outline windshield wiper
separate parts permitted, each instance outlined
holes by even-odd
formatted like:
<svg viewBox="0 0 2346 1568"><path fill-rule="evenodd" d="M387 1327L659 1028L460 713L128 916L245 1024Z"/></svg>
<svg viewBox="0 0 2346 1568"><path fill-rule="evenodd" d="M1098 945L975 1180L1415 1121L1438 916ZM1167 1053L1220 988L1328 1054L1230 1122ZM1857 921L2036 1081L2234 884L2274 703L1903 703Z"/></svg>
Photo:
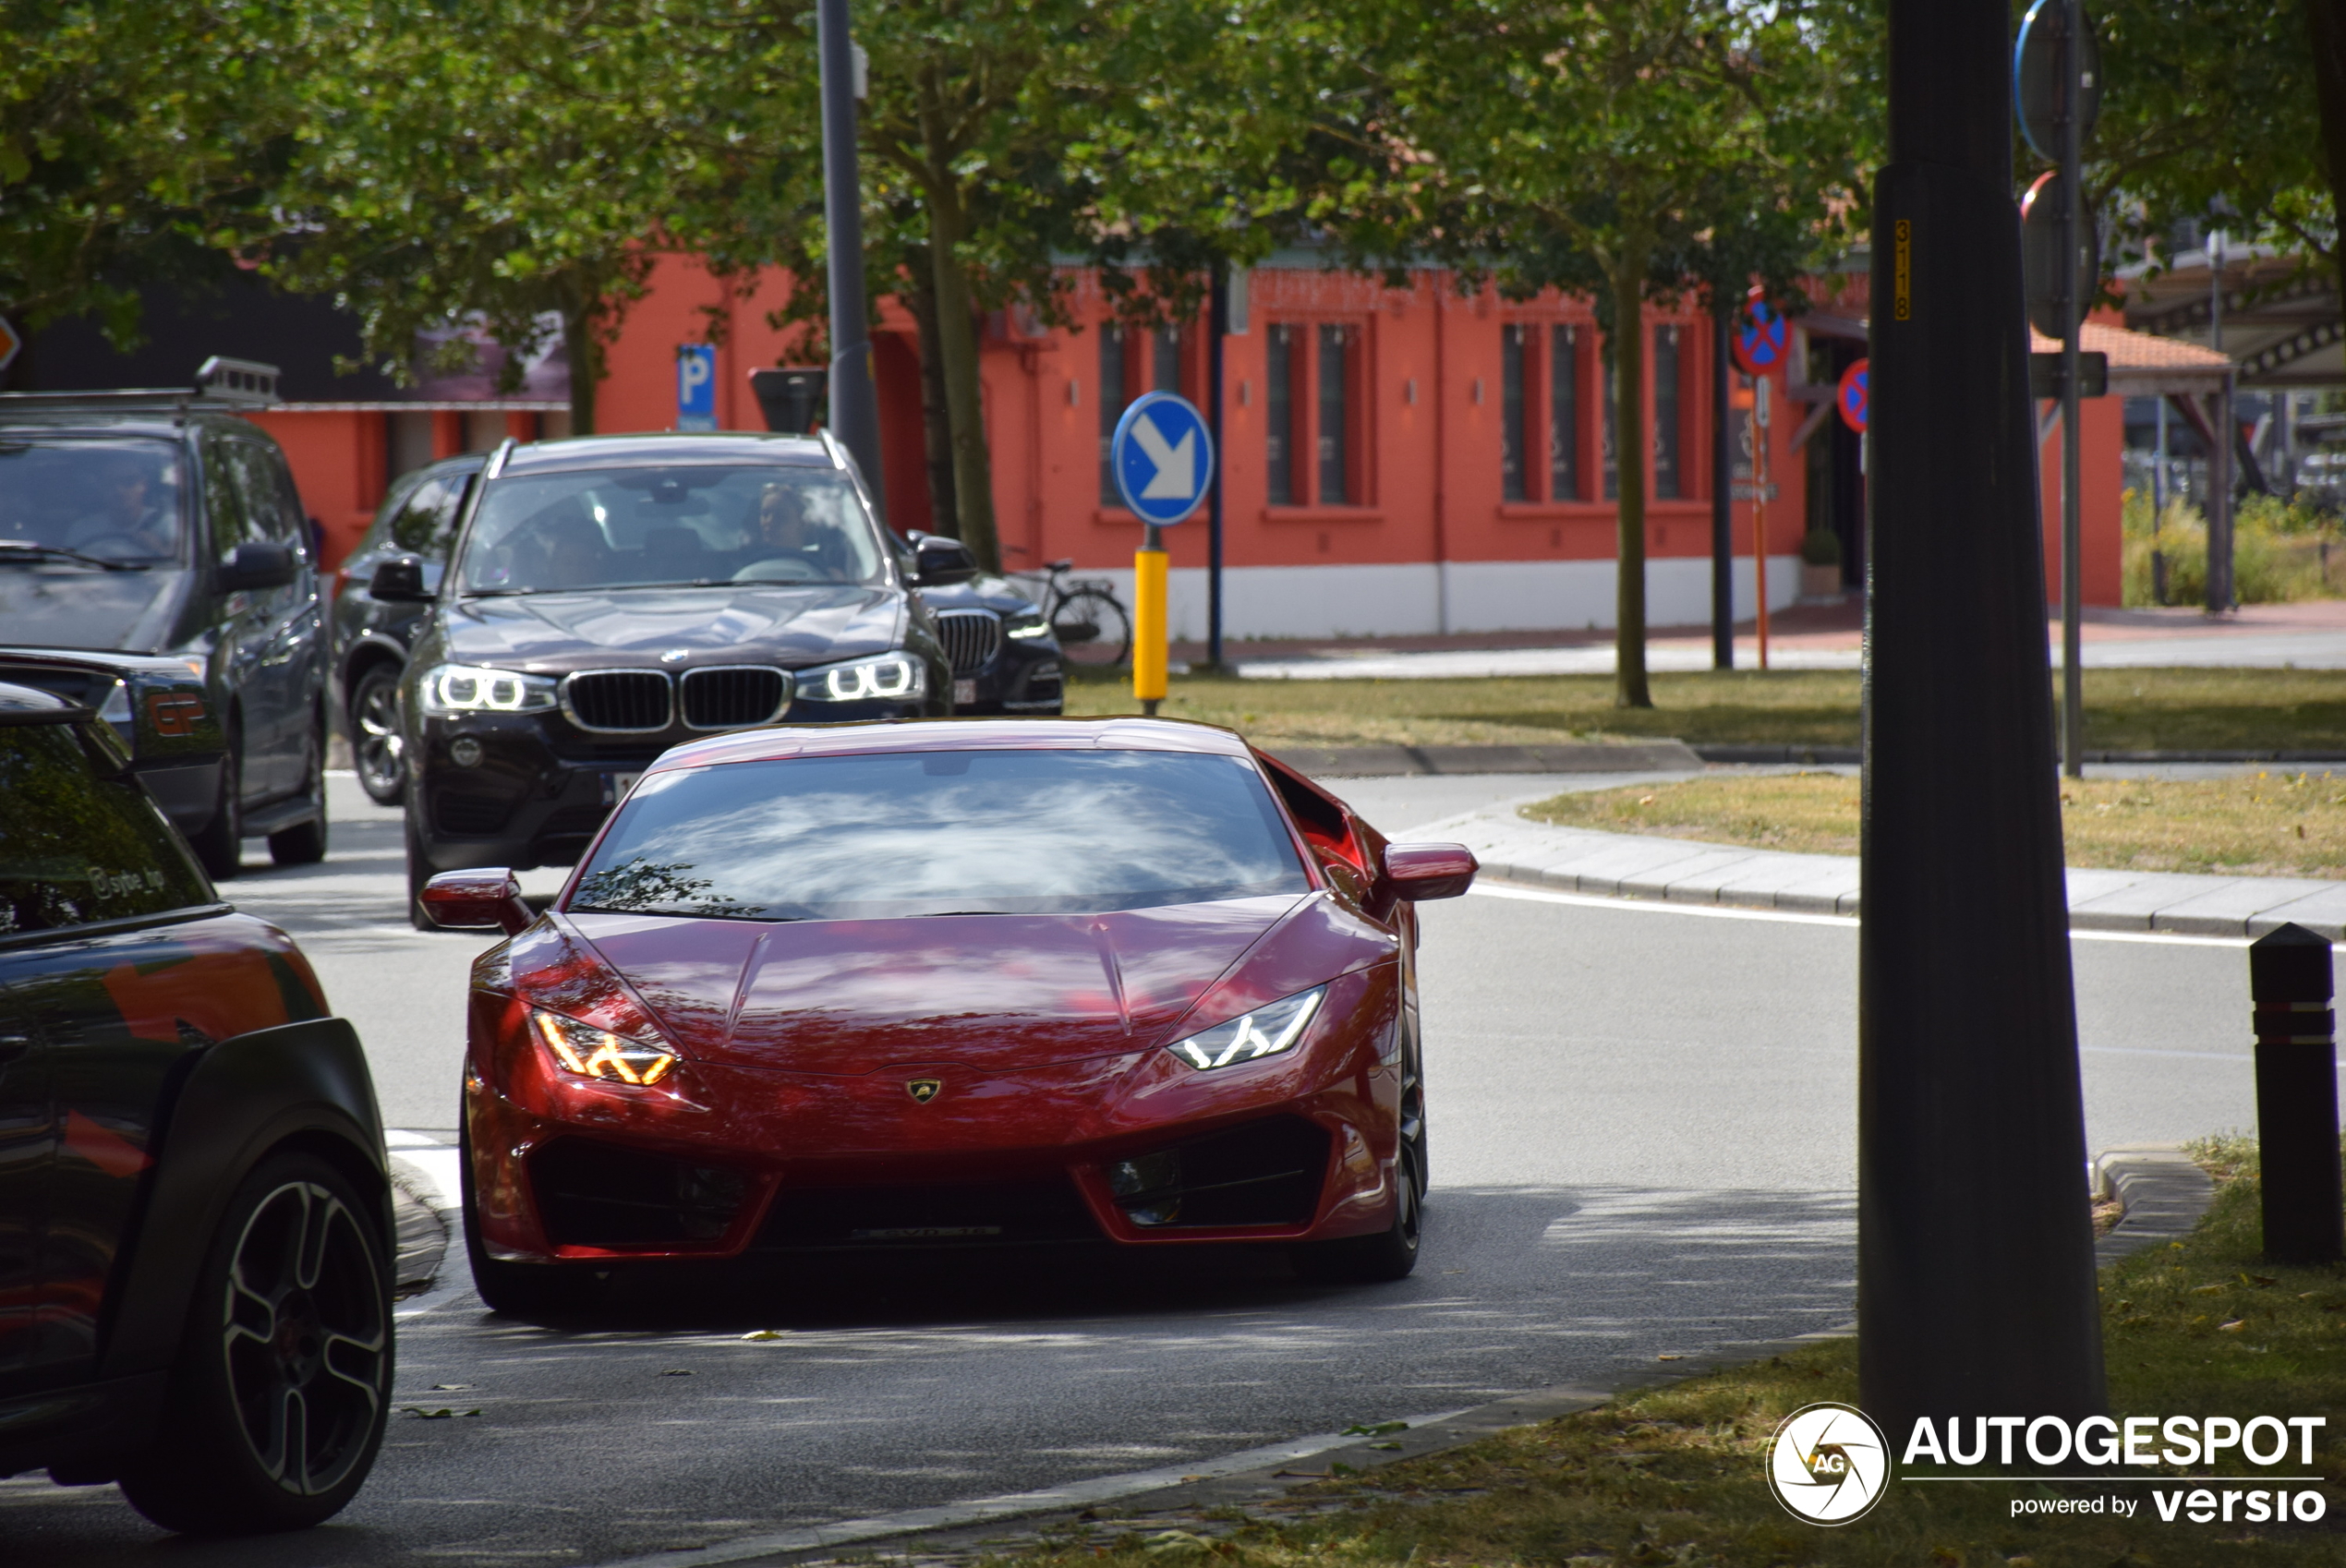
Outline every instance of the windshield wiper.
<svg viewBox="0 0 2346 1568"><path fill-rule="evenodd" d="M109 561L64 547L26 541L0 540L0 562L13 559L28 562L40 560L60 560L72 561L108 571L144 571L150 569L150 561Z"/></svg>

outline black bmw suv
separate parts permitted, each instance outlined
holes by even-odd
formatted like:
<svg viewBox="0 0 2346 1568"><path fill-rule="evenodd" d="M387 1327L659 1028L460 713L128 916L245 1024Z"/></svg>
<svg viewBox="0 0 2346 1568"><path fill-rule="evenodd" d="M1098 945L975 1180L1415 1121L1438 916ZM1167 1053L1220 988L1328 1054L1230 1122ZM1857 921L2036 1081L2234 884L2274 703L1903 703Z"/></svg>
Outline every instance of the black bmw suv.
<svg viewBox="0 0 2346 1568"><path fill-rule="evenodd" d="M414 555L383 561L368 585L375 601L425 605L399 692L411 919L430 929L412 898L431 875L453 869L572 864L643 769L668 746L709 733L774 722L882 720L950 714L955 677L935 618L913 588L928 575L966 578L974 569L956 541L923 540L908 573L844 451L829 437L722 434L587 438L498 448L469 491L446 569L435 588Z"/></svg>
<svg viewBox="0 0 2346 1568"><path fill-rule="evenodd" d="M213 358L187 390L0 393L0 646L149 654L177 659L203 682L204 707L225 733L225 754L147 782L215 879L236 874L245 838L265 836L278 863L315 862L326 853L323 626L310 532L283 452L267 433L238 414L273 402L272 368Z"/></svg>

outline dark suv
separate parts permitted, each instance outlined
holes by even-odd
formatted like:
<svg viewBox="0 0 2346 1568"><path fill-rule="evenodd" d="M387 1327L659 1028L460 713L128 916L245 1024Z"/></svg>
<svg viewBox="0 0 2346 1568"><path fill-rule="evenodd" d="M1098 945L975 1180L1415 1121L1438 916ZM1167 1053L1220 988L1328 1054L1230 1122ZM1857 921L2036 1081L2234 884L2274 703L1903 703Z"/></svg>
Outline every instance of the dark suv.
<svg viewBox="0 0 2346 1568"><path fill-rule="evenodd" d="M349 1024L330 1015L313 971L284 932L225 906L133 775L113 726L51 692L0 682L0 1478L41 1467L67 1486L117 1481L133 1505L170 1529L237 1532L311 1526L339 1510L361 1486L379 1449L392 1390L392 1216L381 1128L366 1063Z"/></svg>
<svg viewBox="0 0 2346 1568"><path fill-rule="evenodd" d="M236 413L273 402L274 370L215 358L200 369L193 390L0 394L0 644L33 648L108 650L174 657L198 675L227 743L189 794L156 790L213 877L236 874L244 838L264 835L278 863L314 862L326 853L322 623L309 529L283 453L270 436Z"/></svg>
<svg viewBox="0 0 2346 1568"><path fill-rule="evenodd" d="M465 501L487 457L475 452L438 462L394 480L366 535L336 572L331 613L334 700L351 741L356 772L363 790L381 805L398 805L404 794L405 778L396 697L412 644L425 619L422 602L378 599L369 589L375 569L386 561L410 556L419 563L424 589L436 593Z"/></svg>
<svg viewBox="0 0 2346 1568"><path fill-rule="evenodd" d="M724 434L590 438L498 448L471 490L443 579L428 586L423 560L406 556L378 566L368 588L373 600L427 605L400 691L411 919L429 929L412 897L439 871L572 863L643 769L671 744L768 722L881 720L949 714L954 677L934 618L913 587L929 575L966 580L975 569L956 541L923 541L908 573L843 449L829 438Z"/></svg>

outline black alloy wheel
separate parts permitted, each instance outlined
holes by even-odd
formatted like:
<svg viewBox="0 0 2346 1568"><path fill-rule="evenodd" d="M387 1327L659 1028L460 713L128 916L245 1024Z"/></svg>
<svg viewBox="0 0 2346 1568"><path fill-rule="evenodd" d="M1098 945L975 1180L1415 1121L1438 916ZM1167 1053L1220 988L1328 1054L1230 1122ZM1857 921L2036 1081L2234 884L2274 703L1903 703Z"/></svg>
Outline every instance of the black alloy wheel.
<svg viewBox="0 0 2346 1568"><path fill-rule="evenodd" d="M241 729L232 722L228 732L226 748L221 759L219 790L213 816L200 831L189 836L189 841L206 873L216 882L231 879L239 874L242 854L241 752Z"/></svg>
<svg viewBox="0 0 2346 1568"><path fill-rule="evenodd" d="M1064 595L1054 608L1051 618L1053 634L1066 660L1082 666L1106 669L1121 666L1129 657L1131 635L1130 619L1124 608L1110 595L1095 588L1079 588Z"/></svg>
<svg viewBox="0 0 2346 1568"><path fill-rule="evenodd" d="M239 1188L204 1263L155 1444L124 1469L122 1490L136 1509L162 1526L181 1532L224 1534L307 1528L342 1510L362 1485L378 1453L392 1396L393 1365L388 1242L351 1178L318 1156L293 1152L268 1159Z"/></svg>
<svg viewBox="0 0 2346 1568"><path fill-rule="evenodd" d="M267 842L273 862L281 866L313 864L324 860L328 846L328 807L325 771L326 751L326 727L322 710L313 724L305 743L304 793L313 803L316 814L308 821L269 835Z"/></svg>
<svg viewBox="0 0 2346 1568"><path fill-rule="evenodd" d="M400 669L387 663L371 666L360 678L349 702L348 725L356 771L362 789L378 804L393 807L401 802L405 788L404 741L399 726L398 697Z"/></svg>
<svg viewBox="0 0 2346 1568"><path fill-rule="evenodd" d="M576 1264L513 1262L493 1259L480 1237L468 1127L460 1130L459 1159L461 1207L467 1260L477 1295L493 1313L534 1320L574 1315L591 1309L609 1292L611 1272Z"/></svg>
<svg viewBox="0 0 2346 1568"><path fill-rule="evenodd" d="M1386 1231L1369 1236L1299 1246L1292 1249L1292 1261L1300 1276L1315 1283L1360 1284L1392 1282L1407 1277L1415 1268L1419 1256L1421 1227L1421 1195L1406 1154L1396 1169L1396 1205L1393 1222Z"/></svg>

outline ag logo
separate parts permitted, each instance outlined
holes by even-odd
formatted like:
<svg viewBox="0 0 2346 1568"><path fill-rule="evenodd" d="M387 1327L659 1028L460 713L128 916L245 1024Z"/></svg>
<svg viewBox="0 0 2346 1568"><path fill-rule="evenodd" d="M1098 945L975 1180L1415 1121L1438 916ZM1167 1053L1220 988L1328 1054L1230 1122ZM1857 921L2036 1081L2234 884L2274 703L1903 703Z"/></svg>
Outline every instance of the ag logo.
<svg viewBox="0 0 2346 1568"><path fill-rule="evenodd" d="M906 1092L918 1104L925 1104L936 1097L943 1087L941 1081L935 1079L924 1078L908 1080L905 1085Z"/></svg>
<svg viewBox="0 0 2346 1568"><path fill-rule="evenodd" d="M1772 1436L1766 1458L1769 1482L1778 1500L1796 1516L1823 1526L1853 1522L1873 1508L1886 1488L1889 1467L1886 1441L1875 1422L1852 1405L1827 1402L1807 1405L1786 1417Z"/></svg>

